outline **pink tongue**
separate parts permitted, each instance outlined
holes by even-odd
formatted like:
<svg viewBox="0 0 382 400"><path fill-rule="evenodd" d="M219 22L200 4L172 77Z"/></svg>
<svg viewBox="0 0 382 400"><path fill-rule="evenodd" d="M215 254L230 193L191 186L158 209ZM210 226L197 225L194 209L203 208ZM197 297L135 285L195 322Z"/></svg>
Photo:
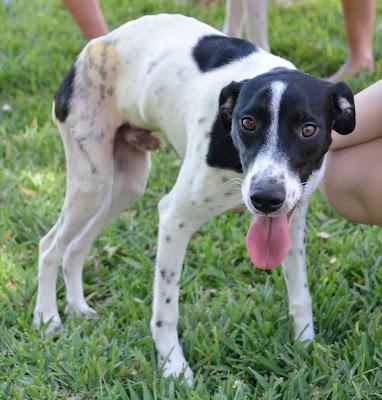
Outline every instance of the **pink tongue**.
<svg viewBox="0 0 382 400"><path fill-rule="evenodd" d="M290 238L287 215L273 217L257 216L252 223L247 234L246 242L248 253L254 265L262 269L273 269L280 265L289 250L291 242Z"/></svg>

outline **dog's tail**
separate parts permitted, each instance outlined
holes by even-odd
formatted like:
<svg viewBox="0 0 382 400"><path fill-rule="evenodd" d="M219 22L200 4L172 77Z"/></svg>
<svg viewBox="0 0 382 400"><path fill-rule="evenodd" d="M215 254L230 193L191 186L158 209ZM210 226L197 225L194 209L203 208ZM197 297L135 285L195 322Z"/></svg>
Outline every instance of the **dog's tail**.
<svg viewBox="0 0 382 400"><path fill-rule="evenodd" d="M141 150L148 151L154 151L164 147L164 142L159 138L153 135L150 131L132 126L127 123L123 123L117 130L116 135L122 135L126 141L135 147Z"/></svg>

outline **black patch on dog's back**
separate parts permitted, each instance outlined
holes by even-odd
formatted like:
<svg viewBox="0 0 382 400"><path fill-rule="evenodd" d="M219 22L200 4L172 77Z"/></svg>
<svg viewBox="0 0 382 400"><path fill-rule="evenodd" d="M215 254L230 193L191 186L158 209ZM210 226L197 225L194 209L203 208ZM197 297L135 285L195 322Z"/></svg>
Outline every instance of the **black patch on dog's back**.
<svg viewBox="0 0 382 400"><path fill-rule="evenodd" d="M69 113L70 100L73 93L73 85L75 74L75 64L73 64L66 75L58 90L54 95L55 105L55 114L57 119L61 122L65 121Z"/></svg>
<svg viewBox="0 0 382 400"><path fill-rule="evenodd" d="M249 55L254 52L258 51L258 48L253 44L242 39L234 38L218 35L209 35L201 38L193 50L193 57L200 70L203 72L207 72L225 65Z"/></svg>
<svg viewBox="0 0 382 400"><path fill-rule="evenodd" d="M233 170L240 173L242 172L242 166L240 161L238 152L234 146L230 132L225 129L224 128L218 114L210 134L210 141L207 156L207 164L212 167Z"/></svg>

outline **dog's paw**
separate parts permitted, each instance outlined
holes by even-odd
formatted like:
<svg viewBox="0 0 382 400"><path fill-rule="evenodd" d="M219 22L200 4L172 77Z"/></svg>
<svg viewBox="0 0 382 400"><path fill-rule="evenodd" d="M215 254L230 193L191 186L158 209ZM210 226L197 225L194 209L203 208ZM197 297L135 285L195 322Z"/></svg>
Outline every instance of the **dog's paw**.
<svg viewBox="0 0 382 400"><path fill-rule="evenodd" d="M66 315L73 315L79 318L92 319L96 319L97 315L96 311L94 310L85 303L76 304L74 303L68 303L64 311Z"/></svg>
<svg viewBox="0 0 382 400"><path fill-rule="evenodd" d="M296 329L295 334L295 339L302 343L306 347L308 347L310 343L314 340L315 335L313 327L311 325L307 325L302 329Z"/></svg>
<svg viewBox="0 0 382 400"><path fill-rule="evenodd" d="M193 373L190 367L186 364L172 365L173 363L166 362L166 365L164 366L163 375L165 377L179 378L186 386L191 387L193 384Z"/></svg>
<svg viewBox="0 0 382 400"><path fill-rule="evenodd" d="M193 377L193 372L186 361L182 354L176 354L175 355L173 351L167 358L165 361L162 356L159 356L160 362L159 360L159 365L163 370L163 376L168 377L179 378L186 386L191 387L193 383L194 375Z"/></svg>
<svg viewBox="0 0 382 400"><path fill-rule="evenodd" d="M61 320L58 313L45 313L41 311L35 310L33 317L33 324L36 329L44 328L44 335L49 336L55 335L59 332L61 325Z"/></svg>

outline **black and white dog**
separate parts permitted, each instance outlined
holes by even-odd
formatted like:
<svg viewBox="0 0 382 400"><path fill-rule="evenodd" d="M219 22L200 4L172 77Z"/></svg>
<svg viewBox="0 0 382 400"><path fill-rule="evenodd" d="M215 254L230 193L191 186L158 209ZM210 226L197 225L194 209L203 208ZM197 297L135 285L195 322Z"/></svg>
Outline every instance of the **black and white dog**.
<svg viewBox="0 0 382 400"><path fill-rule="evenodd" d="M294 319L296 337L303 341L314 338L311 303L305 268L304 227L308 202L322 175L333 129L341 134L349 134L355 127L353 94L344 83L333 85L297 71L291 63L268 53L243 40L226 37L220 32L194 19L178 15L144 16L126 24L105 36L90 42L81 53L56 94L52 113L64 142L67 165L67 190L63 208L56 224L40 242L38 295L34 316L35 325L49 322L48 331L55 329L61 324L56 301L56 283L58 267L62 259L68 302L66 310L80 316L91 316L96 313L85 302L82 285L82 267L92 243L101 231L145 190L150 164L150 151L160 147L162 142L150 133L156 130L162 130L184 160L174 187L159 203L160 222L155 277L153 314L151 325L159 360L166 376L179 376L183 371L186 382L191 384L193 375L184 357L177 334L179 284L183 260L191 235L208 220L243 203L254 216L247 237L247 249L254 264L263 269L275 268L283 261L291 314Z"/></svg>

